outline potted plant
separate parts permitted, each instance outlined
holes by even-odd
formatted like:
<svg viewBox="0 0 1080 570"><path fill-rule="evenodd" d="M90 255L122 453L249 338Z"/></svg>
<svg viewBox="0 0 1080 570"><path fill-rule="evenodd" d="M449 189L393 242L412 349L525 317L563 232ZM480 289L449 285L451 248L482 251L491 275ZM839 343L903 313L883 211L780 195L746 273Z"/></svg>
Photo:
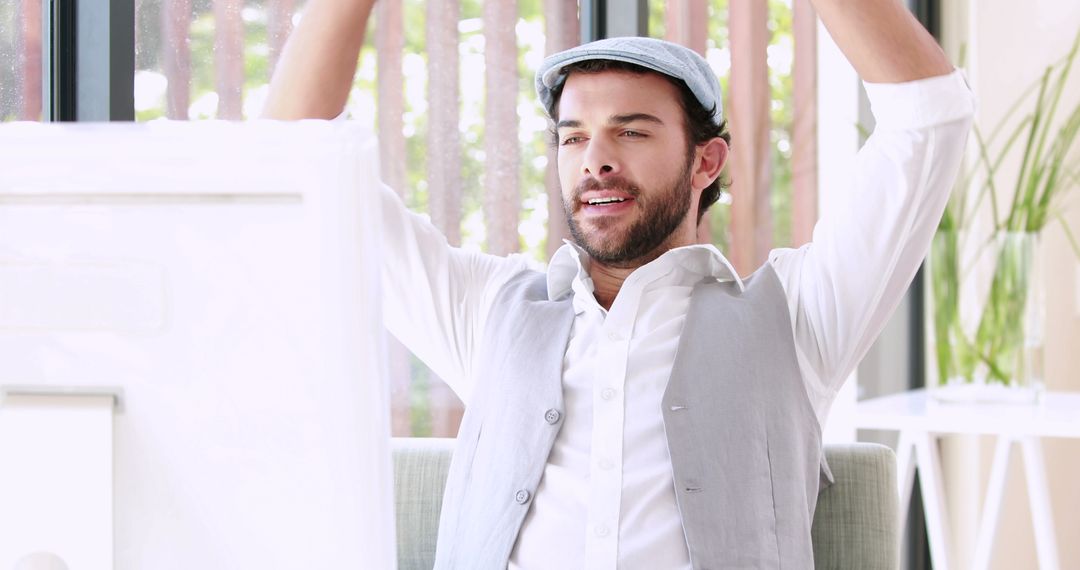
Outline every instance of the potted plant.
<svg viewBox="0 0 1080 570"><path fill-rule="evenodd" d="M1079 259L1080 245L1062 217L1063 195L1080 184L1080 166L1074 151L1080 130L1080 102L1063 101L1062 96L1080 45L1080 33L1068 54L1060 61L1047 67L1039 80L1021 95L987 137L975 126L972 138L979 155L975 165L962 174L937 230L929 256L930 334L937 378L931 385L938 399L972 401L983 400L1037 402L1043 389L1042 356L1045 311L1039 254L1040 236L1053 221L1059 223ZM999 167L1018 156L1021 167L1012 187L1008 210L1002 211L1000 199L1007 187L1000 182ZM974 216L979 207L990 209L991 226L988 232L974 232Z"/></svg>

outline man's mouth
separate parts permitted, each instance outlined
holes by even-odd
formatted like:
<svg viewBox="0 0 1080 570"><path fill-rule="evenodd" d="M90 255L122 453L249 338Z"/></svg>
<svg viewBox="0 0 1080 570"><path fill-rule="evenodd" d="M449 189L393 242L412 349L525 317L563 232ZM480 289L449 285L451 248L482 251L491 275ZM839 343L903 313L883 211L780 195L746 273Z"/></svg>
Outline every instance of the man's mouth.
<svg viewBox="0 0 1080 570"><path fill-rule="evenodd" d="M634 197L623 192L610 191L590 192L580 198L582 213L586 216L604 216L621 215L630 212L635 201Z"/></svg>
<svg viewBox="0 0 1080 570"><path fill-rule="evenodd" d="M629 181L621 178L613 178L602 184L598 181L591 179L580 184L576 190L575 195L579 211L586 216L604 216L623 215L633 211L639 190Z"/></svg>
<svg viewBox="0 0 1080 570"><path fill-rule="evenodd" d="M604 205L623 202L627 201L627 198L613 197L607 197L603 198L595 198L589 199L586 203L590 205Z"/></svg>

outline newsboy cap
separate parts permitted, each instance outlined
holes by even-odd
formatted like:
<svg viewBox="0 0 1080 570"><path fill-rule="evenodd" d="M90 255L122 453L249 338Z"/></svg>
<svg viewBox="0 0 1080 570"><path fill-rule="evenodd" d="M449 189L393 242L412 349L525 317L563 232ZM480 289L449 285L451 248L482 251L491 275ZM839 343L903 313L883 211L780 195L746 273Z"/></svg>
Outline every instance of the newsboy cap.
<svg viewBox="0 0 1080 570"><path fill-rule="evenodd" d="M536 91L549 117L553 118L555 100L553 92L561 87L567 76L562 71L567 65L588 60L611 60L631 63L683 81L705 109L715 109L713 116L714 123L719 125L722 119L721 89L717 78L704 58L694 51L680 45L659 39L639 37L615 37L588 43L551 55L543 61L537 72L535 81Z"/></svg>

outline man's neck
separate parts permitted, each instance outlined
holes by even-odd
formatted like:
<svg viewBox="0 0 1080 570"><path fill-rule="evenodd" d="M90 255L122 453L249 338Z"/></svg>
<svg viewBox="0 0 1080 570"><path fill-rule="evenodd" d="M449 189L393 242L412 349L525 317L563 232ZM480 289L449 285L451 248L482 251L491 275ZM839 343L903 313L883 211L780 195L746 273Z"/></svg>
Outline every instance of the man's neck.
<svg viewBox="0 0 1080 570"><path fill-rule="evenodd" d="M650 263L677 246L665 244L652 252L633 261L621 264L606 264L590 257L589 274L594 286L594 296L598 302L605 310L609 310L626 279L639 268Z"/></svg>
<svg viewBox="0 0 1080 570"><path fill-rule="evenodd" d="M619 292L624 281L640 265L629 267L615 267L604 265L594 260L590 264L590 277L594 286L594 295L597 301L605 310L609 310Z"/></svg>
<svg viewBox="0 0 1080 570"><path fill-rule="evenodd" d="M653 261L670 250L695 243L696 235L696 226L687 226L683 230L672 233L665 242L650 252L632 261L614 264L606 264L590 257L588 272L594 286L594 296L599 304L606 310L610 309L624 282L635 270Z"/></svg>

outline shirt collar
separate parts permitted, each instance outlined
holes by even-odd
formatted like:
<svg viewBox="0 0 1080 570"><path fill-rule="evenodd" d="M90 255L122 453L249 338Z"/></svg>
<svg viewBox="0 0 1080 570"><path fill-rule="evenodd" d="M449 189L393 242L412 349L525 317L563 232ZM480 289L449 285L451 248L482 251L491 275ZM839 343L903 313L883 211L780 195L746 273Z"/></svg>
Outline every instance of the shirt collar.
<svg viewBox="0 0 1080 570"><path fill-rule="evenodd" d="M669 250L648 265L662 263L675 263L694 273L707 277L712 277L720 281L735 281L741 293L744 289L744 284L731 264L716 247L710 244L695 244ZM584 250L569 240L563 239L564 245L559 248L553 256L548 266L547 275L547 287L550 300L558 300L572 291L575 279L586 285L588 290L593 290L591 279L589 275L590 258Z"/></svg>

